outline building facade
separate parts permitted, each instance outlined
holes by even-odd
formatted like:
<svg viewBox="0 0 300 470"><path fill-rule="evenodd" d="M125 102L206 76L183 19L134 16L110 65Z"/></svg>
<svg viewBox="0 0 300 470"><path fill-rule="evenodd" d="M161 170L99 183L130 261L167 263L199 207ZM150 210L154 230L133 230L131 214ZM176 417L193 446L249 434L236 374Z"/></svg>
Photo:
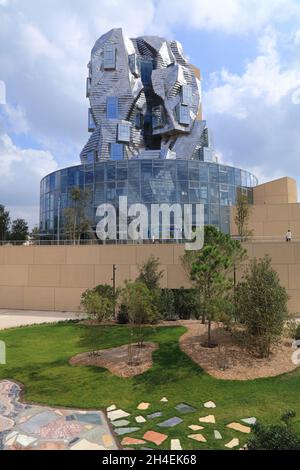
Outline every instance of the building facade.
<svg viewBox="0 0 300 470"><path fill-rule="evenodd" d="M66 238L66 210L73 206L72 188L79 187L87 194L84 210L90 227L81 235L86 238L94 237L97 221L96 210L99 204L110 203L118 209L118 196L127 196L129 204L142 203L146 205L166 203L204 203L204 222L219 227L222 231L230 233L230 207L235 204L237 192L242 191L252 203L252 189L257 183L257 178L246 171L218 163L211 133L202 117L202 105L200 71L187 60L179 43L154 36L148 36L131 39L127 38L120 29L114 29L99 38L91 52L91 59L88 65L87 94L90 104L88 112L88 129L91 134L80 155L81 165L60 170L45 177L41 182L40 225L41 234L49 238Z"/></svg>

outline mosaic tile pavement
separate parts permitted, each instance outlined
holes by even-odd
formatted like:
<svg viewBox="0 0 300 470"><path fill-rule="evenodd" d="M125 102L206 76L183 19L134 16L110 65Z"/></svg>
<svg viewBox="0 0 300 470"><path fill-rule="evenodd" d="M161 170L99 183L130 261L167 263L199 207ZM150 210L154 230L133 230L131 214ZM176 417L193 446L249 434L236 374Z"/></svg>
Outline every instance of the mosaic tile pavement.
<svg viewBox="0 0 300 470"><path fill-rule="evenodd" d="M118 448L105 416L102 411L88 411L54 408L43 406L24 404L19 401L21 390L20 386L10 380L2 380L0 384L0 450L112 450Z"/></svg>

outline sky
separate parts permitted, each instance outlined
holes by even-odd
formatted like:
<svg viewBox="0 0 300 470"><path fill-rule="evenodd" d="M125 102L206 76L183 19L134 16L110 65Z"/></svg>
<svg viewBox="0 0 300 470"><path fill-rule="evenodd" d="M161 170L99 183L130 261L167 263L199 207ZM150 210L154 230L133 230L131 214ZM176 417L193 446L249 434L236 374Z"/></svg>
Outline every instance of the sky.
<svg viewBox="0 0 300 470"><path fill-rule="evenodd" d="M59 168L79 163L79 153L88 138L87 125L88 101L85 97L85 81L91 49L98 37L112 28L121 26L128 37L155 34L180 41L189 60L201 69L203 94L203 114L214 135L215 145L220 161L253 171L261 182L285 176L293 176L300 183L300 0L88 0L0 0L0 202L10 210L12 218L26 218L32 227L39 222L39 184L42 177Z"/></svg>

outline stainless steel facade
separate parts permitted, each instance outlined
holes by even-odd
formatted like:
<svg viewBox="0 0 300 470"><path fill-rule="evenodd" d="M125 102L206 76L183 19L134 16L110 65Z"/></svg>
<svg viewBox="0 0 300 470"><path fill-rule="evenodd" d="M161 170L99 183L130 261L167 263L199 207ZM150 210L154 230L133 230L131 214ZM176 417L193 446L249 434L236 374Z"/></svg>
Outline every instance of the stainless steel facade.
<svg viewBox="0 0 300 470"><path fill-rule="evenodd" d="M40 228L42 234L48 237L64 236L64 210L73 205L70 196L71 188L75 186L88 190L90 196L85 214L94 230L97 222L96 209L99 204L109 202L117 207L119 195L126 195L129 203L203 203L205 208L205 223L215 225L225 232L229 232L229 209L235 202L238 189L246 194L250 203L252 199L252 187L257 184L256 178L246 171L220 164L214 149L211 133L202 117L202 105L200 71L187 61L180 43L155 36L146 36L133 39L126 38L121 29L113 29L99 38L93 48L88 66L87 95L90 102L88 113L88 129L91 134L80 155L81 165L58 171L45 177L41 183Z"/></svg>

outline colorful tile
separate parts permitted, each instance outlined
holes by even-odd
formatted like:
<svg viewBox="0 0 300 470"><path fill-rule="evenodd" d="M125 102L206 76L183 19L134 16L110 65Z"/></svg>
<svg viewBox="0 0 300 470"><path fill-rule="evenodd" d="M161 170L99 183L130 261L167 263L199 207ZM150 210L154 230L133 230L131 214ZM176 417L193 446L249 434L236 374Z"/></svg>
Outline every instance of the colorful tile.
<svg viewBox="0 0 300 470"><path fill-rule="evenodd" d="M175 416L175 417L170 418L162 422L157 424L160 427L173 427L179 424L184 421L180 418Z"/></svg>
<svg viewBox="0 0 300 470"><path fill-rule="evenodd" d="M232 422L225 427L227 427L234 430L244 433L249 433L251 432L251 428L248 426L246 426L236 422Z"/></svg>
<svg viewBox="0 0 300 470"><path fill-rule="evenodd" d="M127 445L137 445L144 444L145 442L144 440L140 439L133 438L129 437L126 437L122 439L121 444L122 446Z"/></svg>
<svg viewBox="0 0 300 470"><path fill-rule="evenodd" d="M151 431L147 431L142 438L157 445L158 446L164 442L168 437L167 435L150 430Z"/></svg>
<svg viewBox="0 0 300 470"><path fill-rule="evenodd" d="M200 433L196 433L198 434L194 434L188 435L188 438L195 440L199 442L207 442L206 438Z"/></svg>
<svg viewBox="0 0 300 470"><path fill-rule="evenodd" d="M214 415L206 415L208 416L201 417L199 418L199 422L207 423L211 423L214 424L216 422L215 419Z"/></svg>

